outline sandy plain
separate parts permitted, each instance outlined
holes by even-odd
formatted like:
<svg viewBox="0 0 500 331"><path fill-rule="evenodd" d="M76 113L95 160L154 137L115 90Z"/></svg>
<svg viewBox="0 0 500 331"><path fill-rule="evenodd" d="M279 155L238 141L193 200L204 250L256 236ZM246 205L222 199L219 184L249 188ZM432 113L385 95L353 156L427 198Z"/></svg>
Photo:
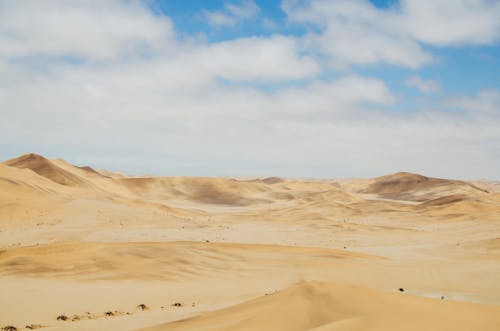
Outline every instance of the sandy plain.
<svg viewBox="0 0 500 331"><path fill-rule="evenodd" d="M375 330L500 330L500 184L495 182L439 179L408 173L400 173L369 179L298 180L273 177L260 179L127 176L123 174L73 165L61 159L51 160L35 154L27 154L0 164L0 328L59 330L214 330L290 330L294 331Z"/></svg>

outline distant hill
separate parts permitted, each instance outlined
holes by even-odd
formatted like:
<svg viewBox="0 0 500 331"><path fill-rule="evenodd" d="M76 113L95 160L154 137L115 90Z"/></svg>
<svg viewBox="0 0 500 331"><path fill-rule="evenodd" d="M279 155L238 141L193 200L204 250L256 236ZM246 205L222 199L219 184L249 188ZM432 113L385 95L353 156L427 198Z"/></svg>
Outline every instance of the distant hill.
<svg viewBox="0 0 500 331"><path fill-rule="evenodd" d="M83 183L82 179L57 165L52 161L38 154L30 153L31 154L26 154L16 158L8 160L4 162L5 165L22 169L30 169L39 175L51 180L59 184L67 186L75 186Z"/></svg>
<svg viewBox="0 0 500 331"><path fill-rule="evenodd" d="M368 186L360 192L362 193L375 194L387 199L414 201L420 202L452 195L459 195L463 198L464 196L487 193L488 191L468 182L457 180L444 179L428 177L421 175L403 172L392 174L372 179Z"/></svg>

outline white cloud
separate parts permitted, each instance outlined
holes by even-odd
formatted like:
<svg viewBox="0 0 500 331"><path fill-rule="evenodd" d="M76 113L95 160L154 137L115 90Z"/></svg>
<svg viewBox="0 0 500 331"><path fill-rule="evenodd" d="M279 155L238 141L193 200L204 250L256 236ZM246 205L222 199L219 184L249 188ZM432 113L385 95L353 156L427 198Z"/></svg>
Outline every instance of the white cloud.
<svg viewBox="0 0 500 331"><path fill-rule="evenodd" d="M52 66L57 64L58 59L72 57L106 66L116 76L125 76L120 73L125 72L133 76L133 72L143 59L156 66L148 71L153 76L164 74L163 85L190 86L208 84L219 78L230 80L247 81L251 80L276 82L289 79L300 79L314 76L320 69L311 57L301 55L294 38L278 36L245 38L210 44L202 41L177 41L170 18L155 14L140 1L130 1L112 0L104 2L96 1L60 1L52 0L42 3L38 1L23 1L9 2L0 0L0 59L23 61L36 68L31 69L50 72ZM228 11L234 16L245 17L256 12L253 2L245 1L237 4L227 4ZM4 70L12 71L19 67L5 65ZM8 79L19 79L16 74ZM47 56L53 60L45 62ZM70 66L67 70L75 70Z"/></svg>
<svg viewBox="0 0 500 331"><path fill-rule="evenodd" d="M344 64L371 64L381 62L414 68L419 67L434 60L432 55L423 49L418 42L399 29L387 26L385 22L392 21L394 13L377 9L367 1L323 1L319 0L306 2L292 1L283 1L283 7L291 21L313 24L321 28L320 32L310 33L307 37L307 41L312 47L325 53L329 56L334 65L338 66Z"/></svg>
<svg viewBox="0 0 500 331"><path fill-rule="evenodd" d="M0 57L49 56L82 56L92 60L113 59L126 56L139 56L170 47L174 35L172 23L168 17L154 15L141 1L122 1L118 0L102 1L59 1L53 0L43 1L9 1L1 0L0 5Z"/></svg>
<svg viewBox="0 0 500 331"><path fill-rule="evenodd" d="M12 71L4 70L1 76L0 102L3 106L0 127L0 139L16 146L19 151L32 151L81 160L95 160L97 166L138 172L185 175L255 175L326 176L376 175L401 170L420 172L430 175L453 177L476 176L497 178L498 157L492 152L500 138L500 116L486 115L475 107L465 112L430 111L413 113L389 113L380 108L398 101L380 79L352 75L325 82L318 82L266 92L256 88L222 85L188 59L183 64L180 59L159 59L114 66L86 65L75 67L53 67L50 75L27 73L26 69L9 67L20 79L13 84L8 82ZM482 93L478 99L490 100L494 94Z"/></svg>
<svg viewBox="0 0 500 331"><path fill-rule="evenodd" d="M483 90L478 93L477 97L470 98L470 97L455 98L446 101L445 104L446 105L463 109L469 111L473 112L492 113L498 113L500 116L500 90L489 89L487 90Z"/></svg>
<svg viewBox="0 0 500 331"><path fill-rule="evenodd" d="M260 11L260 7L256 4L254 0L243 0L234 3L230 2L226 2L223 9L218 11L204 11L205 16L209 24L217 26L233 26L240 21L254 18L258 15Z"/></svg>
<svg viewBox="0 0 500 331"><path fill-rule="evenodd" d="M209 24L217 26L233 26L235 25L237 21L235 17L225 13L218 11L205 11L205 16L209 23Z"/></svg>
<svg viewBox="0 0 500 331"><path fill-rule="evenodd" d="M384 9L377 8L367 0L339 0L335 1L323 0L308 1L284 0L282 6L291 22L314 24L321 31L308 34L307 40L316 49L328 55L334 65L351 64L371 64L383 62L395 65L417 68L433 61L433 55L422 46L429 45L441 46L450 45L471 45L492 44L500 38L500 2L487 0L444 0L434 1L412 0L401 0L399 5Z"/></svg>
<svg viewBox="0 0 500 331"><path fill-rule="evenodd" d="M348 120L350 110L364 112L363 105L391 102L392 95L381 81L354 76L327 83L310 85L305 91L298 88L287 88L271 94L252 88L221 86L214 83L203 86L184 86L183 90L168 80L176 81L179 76L171 77L157 66L144 63L128 71L99 67L60 71L56 76L38 77L1 89L0 100L9 107L3 110L0 134L3 138L16 136L16 145L41 152L49 145L51 150L68 157L87 155L101 158L105 155L143 155L146 167L150 156L161 159L162 164L171 164L164 169L143 169L150 171L174 171L181 175L187 159L196 162L198 174L206 174L214 170L208 159L216 163L219 169L236 168L233 173L250 173L263 172L264 168L249 169L250 164L265 164L267 160L280 166L290 164L289 174L297 171L290 157L295 153L315 154L318 147L308 148L305 139L314 144L321 143L315 137L315 126ZM175 168L170 162L181 162ZM166 162L173 154L175 160ZM243 165L235 166L236 159ZM339 133L332 130L333 138ZM332 148L333 141L325 147ZM152 70L161 70L153 75ZM317 154L314 160L319 161Z"/></svg>
<svg viewBox="0 0 500 331"><path fill-rule="evenodd" d="M187 55L187 59L192 61L192 64L197 66L200 71L205 71L211 75L231 80L244 81L277 81L302 78L314 76L319 71L319 67L312 58L300 55L298 47L294 39L280 36L272 36L264 38L254 37L222 42L197 49L191 55Z"/></svg>
<svg viewBox="0 0 500 331"><path fill-rule="evenodd" d="M243 0L238 3L233 3L229 2L225 3L225 8L234 16L240 18L246 18L246 19L254 17L258 15L260 11L259 7L254 0Z"/></svg>
<svg viewBox="0 0 500 331"><path fill-rule="evenodd" d="M419 90L424 93L437 93L441 91L440 85L437 81L433 80L425 80L418 76L412 76L405 81L405 85L411 87L415 88Z"/></svg>
<svg viewBox="0 0 500 331"><path fill-rule="evenodd" d="M300 87L287 89L280 91L272 96L270 104L270 108L279 110L281 117L285 118L287 117L292 118L296 115L300 115L299 120L313 116L318 116L323 119L336 119L360 115L356 112L369 109L373 105L386 105L394 103L396 99L389 90L383 81L377 79L358 76L347 76L338 79L332 82L317 82L305 87Z"/></svg>
<svg viewBox="0 0 500 331"><path fill-rule="evenodd" d="M331 60L335 66L340 66L345 63L352 64L372 64L382 62L399 66L403 66L413 68L418 68L425 64L430 63L433 59L432 55L424 50L415 42L408 38L396 34L381 32L369 27L359 26L355 24L343 25L345 24L330 24L323 34L317 35L313 34L308 37L316 47L316 49L321 49L331 57Z"/></svg>
<svg viewBox="0 0 500 331"><path fill-rule="evenodd" d="M500 2L488 0L443 0L433 1L411 0L402 0L400 5L401 9L395 18L395 23L398 28L405 30L414 38L422 42L438 46L449 45L460 45L467 44L478 45L491 44L500 39Z"/></svg>

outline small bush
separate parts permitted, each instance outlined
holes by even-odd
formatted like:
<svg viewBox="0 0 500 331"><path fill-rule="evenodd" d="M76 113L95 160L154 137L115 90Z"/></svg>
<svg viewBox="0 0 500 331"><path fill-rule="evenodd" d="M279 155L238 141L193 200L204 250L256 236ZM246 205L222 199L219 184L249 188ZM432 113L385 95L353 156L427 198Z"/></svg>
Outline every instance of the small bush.
<svg viewBox="0 0 500 331"><path fill-rule="evenodd" d="M144 304L139 304L137 307L144 311L145 310L150 309Z"/></svg>

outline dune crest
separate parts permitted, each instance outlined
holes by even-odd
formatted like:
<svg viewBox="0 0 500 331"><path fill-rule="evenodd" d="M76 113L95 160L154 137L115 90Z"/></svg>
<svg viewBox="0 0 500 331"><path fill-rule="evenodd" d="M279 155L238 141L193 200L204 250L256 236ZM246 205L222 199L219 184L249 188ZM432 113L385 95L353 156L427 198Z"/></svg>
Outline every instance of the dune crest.
<svg viewBox="0 0 500 331"><path fill-rule="evenodd" d="M42 176L59 184L69 186L74 186L82 184L84 182L73 174L61 168L49 160L37 154L31 153L3 162L5 165L22 169L29 169Z"/></svg>

